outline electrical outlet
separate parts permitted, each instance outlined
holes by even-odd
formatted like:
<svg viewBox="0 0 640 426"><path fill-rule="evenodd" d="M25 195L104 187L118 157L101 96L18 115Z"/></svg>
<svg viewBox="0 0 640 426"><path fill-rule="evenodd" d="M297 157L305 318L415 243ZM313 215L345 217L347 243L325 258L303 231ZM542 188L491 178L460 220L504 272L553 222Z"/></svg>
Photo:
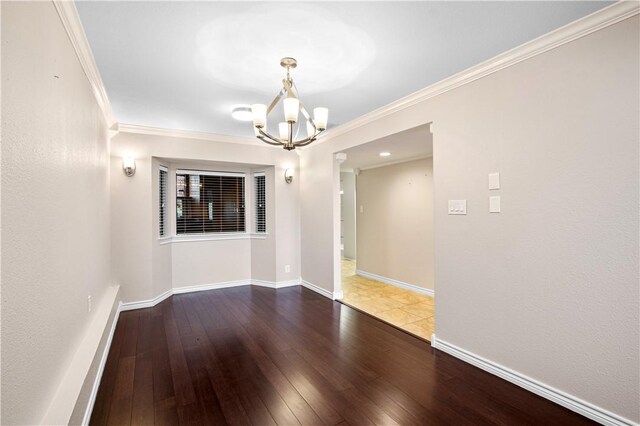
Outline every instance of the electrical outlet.
<svg viewBox="0 0 640 426"><path fill-rule="evenodd" d="M87 299L87 308L89 313L91 312L92 308L92 296L89 295Z"/></svg>
<svg viewBox="0 0 640 426"><path fill-rule="evenodd" d="M285 273L290 273L291 271L290 265L285 265Z"/></svg>

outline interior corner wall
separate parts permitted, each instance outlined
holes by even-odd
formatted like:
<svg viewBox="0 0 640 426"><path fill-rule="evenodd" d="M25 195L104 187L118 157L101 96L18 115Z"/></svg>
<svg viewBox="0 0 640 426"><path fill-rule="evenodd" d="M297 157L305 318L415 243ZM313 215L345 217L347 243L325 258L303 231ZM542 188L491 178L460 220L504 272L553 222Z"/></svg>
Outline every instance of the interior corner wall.
<svg viewBox="0 0 640 426"><path fill-rule="evenodd" d="M364 170L357 177L357 269L366 272L430 290L434 289L433 157Z"/></svg>
<svg viewBox="0 0 640 426"><path fill-rule="evenodd" d="M151 172L152 176L150 191L152 197L151 204L151 213L153 218L150 226L151 252L151 292L154 297L166 293L172 289L173 264L172 257L172 244L158 244L159 232L159 207L160 203L159 180L159 173L161 165L168 168L167 185L166 214L165 234L170 234L172 230L172 219L175 220L175 211L172 200L175 200L175 185L170 184L175 181L175 170L171 169L168 163L152 156L152 165Z"/></svg>
<svg viewBox="0 0 640 426"><path fill-rule="evenodd" d="M40 424L51 411L61 415L46 417L67 423L80 392L80 387L60 396L57 391L70 376L80 384L91 373L72 361L90 333L95 332L98 341L104 330L91 327L108 294L118 294L110 288L109 148L106 122L53 2L1 2L2 73L2 319L2 393L2 424ZM88 314L87 296L92 296L94 309ZM56 405L54 401L62 403L66 408ZM108 315L110 305L103 310Z"/></svg>
<svg viewBox="0 0 640 426"><path fill-rule="evenodd" d="M352 172L340 172L341 188L341 231L343 250L342 256L348 259L356 260L356 175Z"/></svg>
<svg viewBox="0 0 640 426"><path fill-rule="evenodd" d="M254 144L232 143L183 138L127 133L121 132L112 138L112 232L113 280L120 284L124 303L152 300L169 289L199 285L214 285L232 282L248 282L252 279L271 282L282 280L297 280L300 276L299 255L293 251L300 245L299 212L291 206L298 206L298 183L287 184L278 175L287 168L299 169L298 155L280 149ZM163 243L158 237L157 168L164 159L171 159L186 163L193 162L242 163L251 168L266 168L268 200L275 200L267 212L268 228L265 240L256 241L252 239L176 242ZM173 211L175 169L173 165L169 170L169 234L175 233L175 215ZM127 178L122 171L122 158L125 154L136 158L136 174ZM184 273L184 266L193 263L195 258L209 266ZM285 265L290 265L290 272L277 275L276 271L284 271ZM225 262L222 257L215 264L215 253L224 255ZM168 260L172 265L170 269L164 262Z"/></svg>
<svg viewBox="0 0 640 426"><path fill-rule="evenodd" d="M276 238L276 282L285 283L300 279L301 270L300 263L301 259L300 248L300 210L299 157L295 154L295 162L277 164L274 171L275 205L274 217ZM294 168L294 180L290 183L285 182L284 175L287 168ZM288 265L288 273L286 268Z"/></svg>
<svg viewBox="0 0 640 426"><path fill-rule="evenodd" d="M276 228L275 209L275 175L274 166L268 167L258 167L255 171L265 171L266 209L266 227L268 238L264 239L250 239L251 264L250 268L252 280L272 282L276 282L276 263L277 265L275 243L277 232ZM251 186L254 186L252 181Z"/></svg>
<svg viewBox="0 0 640 426"><path fill-rule="evenodd" d="M408 107L396 110L381 118L344 133L305 149L302 153L302 278L331 289L334 271L332 182L333 153L433 121L434 143L436 327L437 338L634 422L640 422L639 251L639 82L639 19L637 15ZM448 199L467 199L468 215L447 215ZM486 177L493 172L501 172L501 190L488 191ZM488 196L501 195L502 213L488 213Z"/></svg>

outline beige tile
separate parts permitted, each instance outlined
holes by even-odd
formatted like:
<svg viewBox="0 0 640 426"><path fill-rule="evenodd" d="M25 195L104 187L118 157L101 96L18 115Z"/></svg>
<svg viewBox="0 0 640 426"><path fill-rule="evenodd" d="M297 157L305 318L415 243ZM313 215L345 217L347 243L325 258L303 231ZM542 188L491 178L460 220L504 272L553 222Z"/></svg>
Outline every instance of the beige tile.
<svg viewBox="0 0 640 426"><path fill-rule="evenodd" d="M409 313L398 308L397 308L386 311L380 312L376 315L380 318L394 325L401 326L405 324L412 323L419 320L419 318Z"/></svg>
<svg viewBox="0 0 640 426"><path fill-rule="evenodd" d="M434 309L432 305L425 303L417 303L415 304L404 305L399 308L406 312L407 312L415 316L419 319L423 319L428 318L434 316Z"/></svg>
<svg viewBox="0 0 640 426"><path fill-rule="evenodd" d="M393 299L403 303L404 304L412 304L419 303L423 301L419 294L413 293L401 293L399 294L391 294L389 297Z"/></svg>
<svg viewBox="0 0 640 426"><path fill-rule="evenodd" d="M355 275L356 264L352 261L343 260L342 281L344 296L343 301L348 304L360 310L382 319L415 335L425 339L430 340L435 328L435 302L432 297Z"/></svg>
<svg viewBox="0 0 640 426"><path fill-rule="evenodd" d="M430 333L428 330L421 327L415 326L414 324L410 323L411 324L406 324L402 326L403 329L413 334L430 341L431 339L431 335L434 333Z"/></svg>
<svg viewBox="0 0 640 426"><path fill-rule="evenodd" d="M434 331L435 329L435 317L430 317L425 319L424 319L411 323L414 326L422 328L425 332L429 333L429 337Z"/></svg>

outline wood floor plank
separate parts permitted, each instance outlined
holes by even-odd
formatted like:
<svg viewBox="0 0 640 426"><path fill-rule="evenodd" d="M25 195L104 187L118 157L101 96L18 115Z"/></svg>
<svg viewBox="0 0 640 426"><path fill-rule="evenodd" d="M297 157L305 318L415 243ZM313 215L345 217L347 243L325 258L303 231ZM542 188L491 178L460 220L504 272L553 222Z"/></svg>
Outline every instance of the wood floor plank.
<svg viewBox="0 0 640 426"><path fill-rule="evenodd" d="M91 419L94 425L119 424L206 425L240 424L269 425L365 425L369 424L434 425L528 425L551 424L583 425L592 424L589 420L446 354L434 350L425 342L362 313L301 287L278 289L247 286L172 296L152 308L122 313L117 325Z"/></svg>
<svg viewBox="0 0 640 426"><path fill-rule="evenodd" d="M133 390L131 422L134 424L154 424L153 376L152 365L153 367L152 351L145 351L136 355Z"/></svg>

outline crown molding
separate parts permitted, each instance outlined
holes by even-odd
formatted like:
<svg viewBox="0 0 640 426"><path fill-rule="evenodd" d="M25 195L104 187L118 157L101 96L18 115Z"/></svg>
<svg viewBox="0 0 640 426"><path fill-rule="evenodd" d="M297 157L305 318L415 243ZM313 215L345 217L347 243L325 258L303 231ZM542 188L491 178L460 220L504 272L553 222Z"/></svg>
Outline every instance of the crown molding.
<svg viewBox="0 0 640 426"><path fill-rule="evenodd" d="M264 147L272 147L260 141L256 138L252 138L233 136L203 132L184 130L159 128L155 127L118 123L115 127L114 131L125 133L148 135L179 138L193 139L213 142L234 143L246 144Z"/></svg>
<svg viewBox="0 0 640 426"><path fill-rule="evenodd" d="M315 146L387 116L410 107L454 89L551 50L634 16L640 14L640 2L636 0L622 0L575 21L514 48L454 75L417 91L373 111L348 122L326 131L323 136L314 143Z"/></svg>
<svg viewBox="0 0 640 426"><path fill-rule="evenodd" d="M60 18L86 76L91 86L94 95L98 104L102 111L108 126L112 127L116 122L112 112L111 105L85 33L74 2L62 0L52 0L56 10Z"/></svg>

